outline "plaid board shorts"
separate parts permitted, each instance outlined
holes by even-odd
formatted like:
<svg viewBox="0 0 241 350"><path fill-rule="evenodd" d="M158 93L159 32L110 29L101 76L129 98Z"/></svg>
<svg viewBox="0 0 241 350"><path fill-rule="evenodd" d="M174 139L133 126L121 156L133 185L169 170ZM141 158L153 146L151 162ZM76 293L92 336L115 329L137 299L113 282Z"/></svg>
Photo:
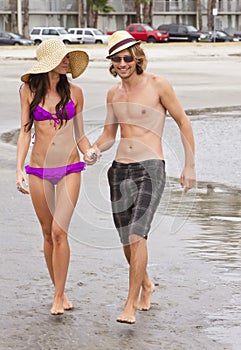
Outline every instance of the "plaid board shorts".
<svg viewBox="0 0 241 350"><path fill-rule="evenodd" d="M114 161L109 169L107 174L110 188L110 193L113 217L115 226L119 233L122 244L129 244L129 235L135 234L147 239L153 217L159 204L164 188L166 180L165 165L165 160L152 159L136 163L122 163Z"/></svg>

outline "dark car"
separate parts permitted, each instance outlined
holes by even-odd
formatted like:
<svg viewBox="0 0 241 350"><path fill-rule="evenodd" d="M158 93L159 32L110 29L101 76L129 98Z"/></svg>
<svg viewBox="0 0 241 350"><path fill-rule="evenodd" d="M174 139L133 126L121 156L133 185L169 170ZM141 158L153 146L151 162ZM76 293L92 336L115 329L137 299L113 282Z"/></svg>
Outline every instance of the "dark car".
<svg viewBox="0 0 241 350"><path fill-rule="evenodd" d="M164 24L157 27L158 30L165 31L169 34L169 41L194 42L196 42L200 41L200 38L201 34L194 26L181 24Z"/></svg>
<svg viewBox="0 0 241 350"><path fill-rule="evenodd" d="M209 31L204 40L204 41L213 42L229 42L233 41L233 36L229 35L227 32L218 30L219 31Z"/></svg>
<svg viewBox="0 0 241 350"><path fill-rule="evenodd" d="M233 41L238 42L236 41L241 41L241 32L234 32L233 35Z"/></svg>
<svg viewBox="0 0 241 350"><path fill-rule="evenodd" d="M32 45L35 43L31 40L30 40L19 34L17 34L10 32L0 32L0 45Z"/></svg>

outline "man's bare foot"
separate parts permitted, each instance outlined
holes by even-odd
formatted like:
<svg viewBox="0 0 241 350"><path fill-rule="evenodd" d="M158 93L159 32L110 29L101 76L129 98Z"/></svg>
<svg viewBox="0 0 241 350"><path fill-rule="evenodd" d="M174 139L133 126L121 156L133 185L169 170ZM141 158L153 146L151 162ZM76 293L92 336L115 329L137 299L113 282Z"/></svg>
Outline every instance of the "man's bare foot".
<svg viewBox="0 0 241 350"><path fill-rule="evenodd" d="M116 320L117 322L129 324L134 324L136 320L135 316L136 308L132 307L128 307L126 305L123 312Z"/></svg>
<svg viewBox="0 0 241 350"><path fill-rule="evenodd" d="M64 310L68 311L73 309L73 305L71 301L69 300L65 294L64 293L64 297L63 304Z"/></svg>
<svg viewBox="0 0 241 350"><path fill-rule="evenodd" d="M149 288L142 288L141 296L140 301L138 305L138 310L142 311L146 311L150 310L151 304L151 296L154 291L155 291L155 287L153 282Z"/></svg>

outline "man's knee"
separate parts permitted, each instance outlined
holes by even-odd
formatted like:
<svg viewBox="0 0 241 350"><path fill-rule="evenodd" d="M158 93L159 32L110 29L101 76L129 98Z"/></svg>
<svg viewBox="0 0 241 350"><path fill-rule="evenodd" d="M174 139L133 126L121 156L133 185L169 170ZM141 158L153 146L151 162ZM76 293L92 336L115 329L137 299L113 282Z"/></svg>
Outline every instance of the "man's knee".
<svg viewBox="0 0 241 350"><path fill-rule="evenodd" d="M129 243L131 244L140 245L144 245L142 244L146 245L146 237L142 236L143 235L134 234L130 234L129 239Z"/></svg>

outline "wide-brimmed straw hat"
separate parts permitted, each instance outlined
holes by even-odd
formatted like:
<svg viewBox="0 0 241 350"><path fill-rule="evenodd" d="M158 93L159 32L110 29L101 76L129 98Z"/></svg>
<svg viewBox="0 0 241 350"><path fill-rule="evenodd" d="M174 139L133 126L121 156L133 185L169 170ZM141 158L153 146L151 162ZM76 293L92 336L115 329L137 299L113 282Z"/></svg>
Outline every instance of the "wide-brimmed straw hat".
<svg viewBox="0 0 241 350"><path fill-rule="evenodd" d="M105 58L109 58L119 52L132 46L136 44L140 44L141 42L142 41L137 41L129 32L125 31L115 31L110 37L108 41L109 53L107 57Z"/></svg>
<svg viewBox="0 0 241 350"><path fill-rule="evenodd" d="M23 82L28 82L30 74L34 74L45 73L49 72L58 66L66 55L69 55L69 66L68 73L71 73L73 78L76 78L83 73L86 68L88 64L89 60L87 53L79 49L71 49L66 46L60 39L49 39L43 42L37 47L36 53L37 63L29 70L20 77Z"/></svg>

